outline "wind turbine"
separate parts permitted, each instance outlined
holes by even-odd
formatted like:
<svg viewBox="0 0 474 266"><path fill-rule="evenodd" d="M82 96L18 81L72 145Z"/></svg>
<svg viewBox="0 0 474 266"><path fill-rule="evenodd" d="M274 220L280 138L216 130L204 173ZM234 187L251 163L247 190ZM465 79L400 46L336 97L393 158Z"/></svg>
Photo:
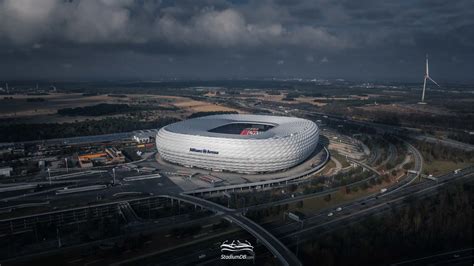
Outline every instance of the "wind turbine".
<svg viewBox="0 0 474 266"><path fill-rule="evenodd" d="M422 95L421 102L418 103L421 104L427 104L424 101L426 88L426 84L427 80L429 80L431 81L439 87L441 88L441 86L429 76L429 70L428 59L428 55L426 55L426 66L425 70L424 81Z"/></svg>

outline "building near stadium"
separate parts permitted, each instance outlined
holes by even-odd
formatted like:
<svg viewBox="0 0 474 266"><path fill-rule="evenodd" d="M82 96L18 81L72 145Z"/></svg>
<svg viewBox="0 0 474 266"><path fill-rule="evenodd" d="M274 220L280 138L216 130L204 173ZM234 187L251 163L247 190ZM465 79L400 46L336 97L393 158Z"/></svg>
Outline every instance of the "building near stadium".
<svg viewBox="0 0 474 266"><path fill-rule="evenodd" d="M214 115L191 119L171 124L160 129L156 137L156 143L159 154L163 160L188 167L195 167L219 171L227 171L245 173L255 173L276 171L290 168L302 162L312 154L318 144L319 134L319 128L313 121L299 118L263 115L232 114Z"/></svg>

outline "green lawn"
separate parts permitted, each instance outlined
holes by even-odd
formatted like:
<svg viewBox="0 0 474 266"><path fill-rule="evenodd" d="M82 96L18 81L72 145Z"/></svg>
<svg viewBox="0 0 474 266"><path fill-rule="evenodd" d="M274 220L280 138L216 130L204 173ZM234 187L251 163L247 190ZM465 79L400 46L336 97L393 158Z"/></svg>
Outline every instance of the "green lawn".
<svg viewBox="0 0 474 266"><path fill-rule="evenodd" d="M342 167L343 168L348 167L350 165L347 161L345 157L336 152L338 151L331 150L330 153L331 151L331 156L333 157L341 163Z"/></svg>
<svg viewBox="0 0 474 266"><path fill-rule="evenodd" d="M446 161L436 160L434 161L428 162L424 162L423 169L423 173L427 174L431 174L434 176L445 174L454 170L464 168L474 164L473 162L469 162L457 163L450 161Z"/></svg>

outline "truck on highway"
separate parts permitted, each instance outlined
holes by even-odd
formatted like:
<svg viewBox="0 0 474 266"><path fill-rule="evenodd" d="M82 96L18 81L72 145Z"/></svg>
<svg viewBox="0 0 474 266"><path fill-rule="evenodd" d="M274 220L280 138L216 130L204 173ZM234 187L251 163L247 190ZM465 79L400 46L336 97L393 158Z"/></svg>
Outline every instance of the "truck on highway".
<svg viewBox="0 0 474 266"><path fill-rule="evenodd" d="M415 170L408 170L407 172L411 174L418 174L419 172Z"/></svg>
<svg viewBox="0 0 474 266"><path fill-rule="evenodd" d="M198 259L204 259L206 256L206 254L202 254L198 256Z"/></svg>
<svg viewBox="0 0 474 266"><path fill-rule="evenodd" d="M462 169L456 169L455 171L454 169L454 174L458 174L461 170Z"/></svg>
<svg viewBox="0 0 474 266"><path fill-rule="evenodd" d="M380 191L380 193L385 193L387 190L387 188L382 188Z"/></svg>

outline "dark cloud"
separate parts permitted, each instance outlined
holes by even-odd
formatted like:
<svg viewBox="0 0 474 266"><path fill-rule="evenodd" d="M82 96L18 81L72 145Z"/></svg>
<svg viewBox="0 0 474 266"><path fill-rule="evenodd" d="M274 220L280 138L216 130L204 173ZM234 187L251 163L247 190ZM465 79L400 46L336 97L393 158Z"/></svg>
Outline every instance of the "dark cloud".
<svg viewBox="0 0 474 266"><path fill-rule="evenodd" d="M366 0L356 1L300 0L296 1L272 0L227 1L223 0L186 1L120 0L0 0L0 78L66 78L70 79L93 78L133 78L150 79L164 77L200 77L204 78L265 76L337 77L359 79L416 79L422 74L424 53L431 53L433 74L440 80L472 80L474 49L474 4L472 0L448 1L386 1Z"/></svg>

